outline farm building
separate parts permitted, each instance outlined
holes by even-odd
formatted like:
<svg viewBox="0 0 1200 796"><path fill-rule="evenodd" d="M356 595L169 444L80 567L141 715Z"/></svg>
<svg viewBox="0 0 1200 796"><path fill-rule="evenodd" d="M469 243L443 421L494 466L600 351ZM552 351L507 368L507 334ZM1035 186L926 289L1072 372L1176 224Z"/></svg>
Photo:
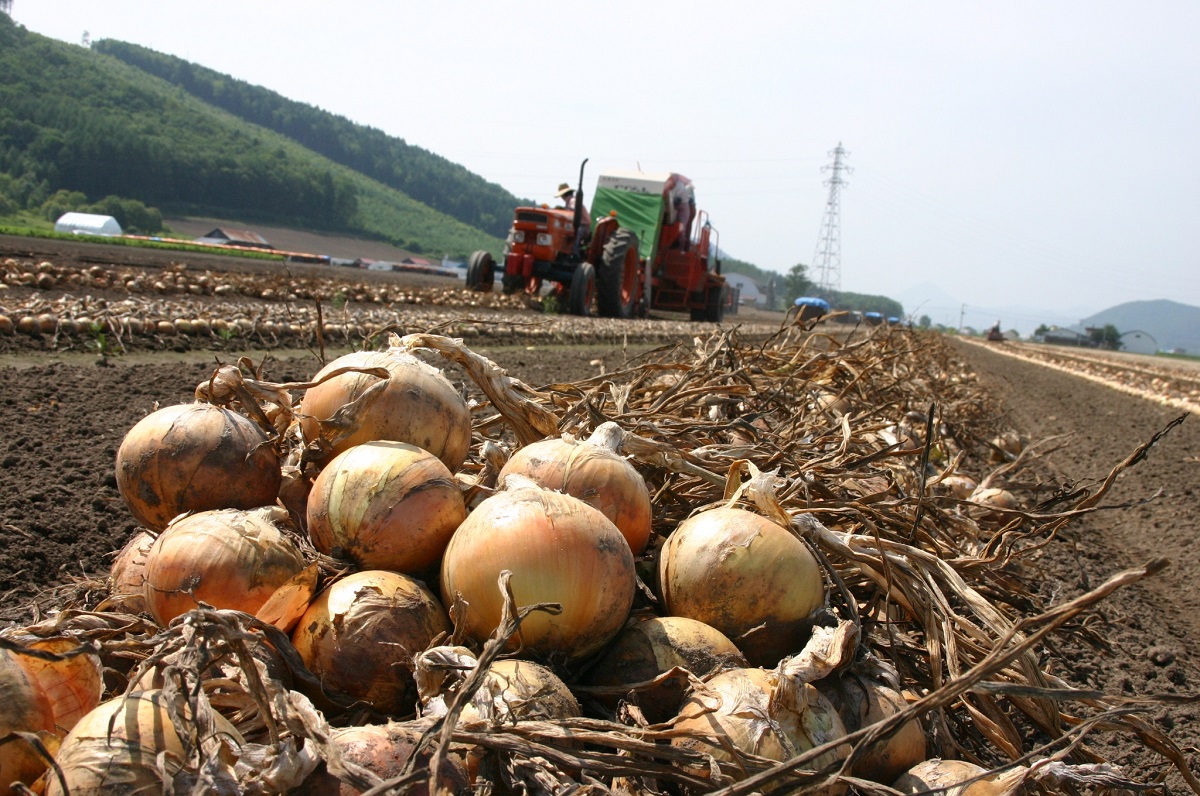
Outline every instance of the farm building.
<svg viewBox="0 0 1200 796"><path fill-rule="evenodd" d="M61 216L55 223L55 231L64 233L86 235L120 236L124 231L113 216L75 212L68 212Z"/></svg>
<svg viewBox="0 0 1200 796"><path fill-rule="evenodd" d="M1047 331L1042 336L1042 341L1048 344L1059 345L1090 346L1094 344L1090 337L1085 333L1066 328L1054 327Z"/></svg>
<svg viewBox="0 0 1200 796"><path fill-rule="evenodd" d="M1158 350L1158 345L1154 337L1148 333L1141 330L1134 330L1120 334L1120 349L1131 353L1148 354L1156 354Z"/></svg>
<svg viewBox="0 0 1200 796"><path fill-rule="evenodd" d="M194 241L197 243L214 245L237 246L268 249L275 248L262 235L249 230L225 228L216 228Z"/></svg>

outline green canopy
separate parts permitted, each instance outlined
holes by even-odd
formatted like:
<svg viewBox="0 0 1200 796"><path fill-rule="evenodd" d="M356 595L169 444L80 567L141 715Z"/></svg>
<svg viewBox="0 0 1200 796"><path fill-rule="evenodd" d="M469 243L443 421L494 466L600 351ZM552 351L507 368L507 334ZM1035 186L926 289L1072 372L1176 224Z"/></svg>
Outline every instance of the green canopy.
<svg viewBox="0 0 1200 796"><path fill-rule="evenodd" d="M635 232L639 241L639 254L653 264L661 221L664 213L664 190L672 174L618 173L601 174L591 208L591 216L593 223L614 212L620 226Z"/></svg>

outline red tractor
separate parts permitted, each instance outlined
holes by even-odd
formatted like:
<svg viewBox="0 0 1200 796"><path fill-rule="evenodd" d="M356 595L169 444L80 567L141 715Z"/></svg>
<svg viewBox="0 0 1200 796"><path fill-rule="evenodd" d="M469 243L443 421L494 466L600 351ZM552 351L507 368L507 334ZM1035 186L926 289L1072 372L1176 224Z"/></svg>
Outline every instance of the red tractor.
<svg viewBox="0 0 1200 796"><path fill-rule="evenodd" d="M591 214L594 221L590 226L583 220L582 165L575 209L518 206L503 257L502 289L508 294L520 290L537 297L550 282L551 292L571 314L628 318L646 315L649 310L689 311L693 320L720 322L730 295L716 255L717 234L704 213L696 211L692 182L679 174L612 173L600 175ZM468 288L487 291L493 290L497 266L490 252L476 251L468 260L466 279Z"/></svg>

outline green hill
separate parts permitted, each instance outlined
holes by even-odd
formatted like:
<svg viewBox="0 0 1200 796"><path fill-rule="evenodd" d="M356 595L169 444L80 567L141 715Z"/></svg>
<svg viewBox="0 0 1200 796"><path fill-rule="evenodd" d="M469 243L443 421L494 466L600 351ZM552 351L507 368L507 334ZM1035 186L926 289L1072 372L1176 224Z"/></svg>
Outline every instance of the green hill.
<svg viewBox="0 0 1200 796"><path fill-rule="evenodd" d="M113 57L172 83L191 95L251 123L272 130L325 157L402 192L416 200L497 237L505 236L512 220L512 209L519 202L512 194L440 156L374 129L190 62L136 45L113 40L102 40L91 45L93 50Z"/></svg>
<svg viewBox="0 0 1200 796"><path fill-rule="evenodd" d="M93 201L112 195L135 199L174 214L193 214L310 228L384 240L411 251L460 257L478 248L499 249L498 238L414 199L405 193L322 156L276 132L238 118L109 55L28 32L0 12L0 201L0 205L35 210L59 191L78 191Z"/></svg>

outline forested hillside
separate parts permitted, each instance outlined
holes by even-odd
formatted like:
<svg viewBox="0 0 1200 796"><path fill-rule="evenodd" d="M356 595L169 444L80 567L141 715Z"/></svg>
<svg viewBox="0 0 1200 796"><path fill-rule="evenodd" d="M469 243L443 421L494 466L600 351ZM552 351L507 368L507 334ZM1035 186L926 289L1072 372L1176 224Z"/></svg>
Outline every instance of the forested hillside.
<svg viewBox="0 0 1200 796"><path fill-rule="evenodd" d="M178 86L190 94L244 120L279 133L317 153L368 176L458 220L499 237L505 236L512 219L512 210L519 200L506 190L433 153L372 128L190 62L136 45L114 40L98 40L91 49L112 56Z"/></svg>
<svg viewBox="0 0 1200 796"><path fill-rule="evenodd" d="M388 241L409 250L462 256L478 248L500 248L496 237L452 218L403 193L311 151L280 134L242 120L113 57L87 48L63 43L25 30L0 12L0 201L34 211L62 191L82 192L93 202L109 195L135 199L171 213L199 214L356 234Z"/></svg>

